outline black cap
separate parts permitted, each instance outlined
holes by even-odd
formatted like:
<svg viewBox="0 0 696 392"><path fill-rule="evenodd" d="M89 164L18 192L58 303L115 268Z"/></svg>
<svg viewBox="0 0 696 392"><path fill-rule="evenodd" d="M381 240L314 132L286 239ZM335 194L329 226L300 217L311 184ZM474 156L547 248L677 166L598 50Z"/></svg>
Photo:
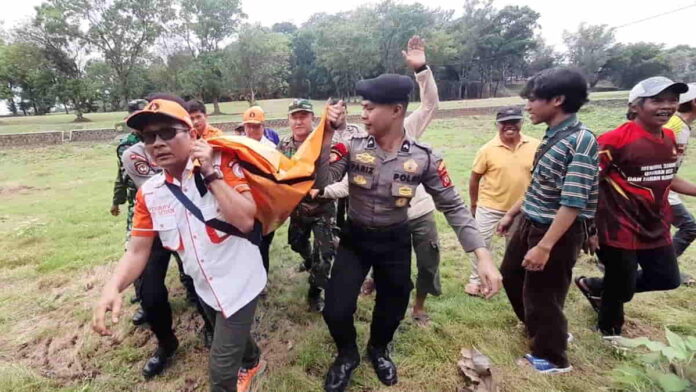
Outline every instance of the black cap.
<svg viewBox="0 0 696 392"><path fill-rule="evenodd" d="M522 120L523 116L522 111L520 107L512 106L502 108L497 112L496 117L496 122L500 122L514 120Z"/></svg>
<svg viewBox="0 0 696 392"><path fill-rule="evenodd" d="M356 92L365 99L378 104L390 104L404 102L408 102L410 93L413 89L413 83L410 77L396 74L383 74L375 78L358 81L356 85Z"/></svg>

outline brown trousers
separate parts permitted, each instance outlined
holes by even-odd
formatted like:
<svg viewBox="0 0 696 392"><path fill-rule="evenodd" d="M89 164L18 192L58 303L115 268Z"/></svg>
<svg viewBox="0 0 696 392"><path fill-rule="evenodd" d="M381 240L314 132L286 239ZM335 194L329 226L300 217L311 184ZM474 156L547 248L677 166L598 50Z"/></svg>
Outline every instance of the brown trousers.
<svg viewBox="0 0 696 392"><path fill-rule="evenodd" d="M545 359L559 367L567 367L569 364L566 353L567 347L567 321L563 312L564 303L572 280L572 269L578 257L584 237L582 222L578 220L572 225L551 250L549 259L543 271L528 271L521 266L527 251L535 246L543 237L550 226L536 223L523 216L521 220L519 230L514 233L507 247L501 268L504 286L510 302L518 318L525 324L531 343L531 353L536 357Z"/></svg>

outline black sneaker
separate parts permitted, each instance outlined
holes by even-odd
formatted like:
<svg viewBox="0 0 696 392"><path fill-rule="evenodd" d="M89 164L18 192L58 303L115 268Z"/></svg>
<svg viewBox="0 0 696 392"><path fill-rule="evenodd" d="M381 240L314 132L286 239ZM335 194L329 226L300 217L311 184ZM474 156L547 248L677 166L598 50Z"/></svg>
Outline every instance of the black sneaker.
<svg viewBox="0 0 696 392"><path fill-rule="evenodd" d="M135 313L132 318L132 323L137 326L138 326L142 325L146 323L146 318L144 310L142 308L138 308L138 309Z"/></svg>
<svg viewBox="0 0 696 392"><path fill-rule="evenodd" d="M308 292L307 299L309 307L310 312L319 313L323 312L324 304L324 300L322 296L322 290L311 286Z"/></svg>
<svg viewBox="0 0 696 392"><path fill-rule="evenodd" d="M179 347L179 343L175 336L173 340L167 344L160 344L151 358L148 359L143 368L142 371L143 376L147 379L151 378L162 373L169 363L171 358Z"/></svg>
<svg viewBox="0 0 696 392"><path fill-rule="evenodd" d="M325 380L324 388L325 392L344 392L349 384L352 375L354 371L358 366L360 362L359 356L354 357L356 358L338 355L328 371Z"/></svg>
<svg viewBox="0 0 696 392"><path fill-rule="evenodd" d="M397 369L394 363L390 357L387 348L379 348L368 345L367 350L367 355L371 362L379 380L385 385L390 386L397 384L398 380Z"/></svg>

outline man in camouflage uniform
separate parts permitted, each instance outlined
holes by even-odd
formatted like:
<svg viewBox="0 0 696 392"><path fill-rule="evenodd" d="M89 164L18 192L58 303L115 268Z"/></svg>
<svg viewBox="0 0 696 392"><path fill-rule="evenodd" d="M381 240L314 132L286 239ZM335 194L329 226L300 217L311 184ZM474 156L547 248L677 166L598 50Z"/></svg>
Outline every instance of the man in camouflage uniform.
<svg viewBox="0 0 696 392"><path fill-rule="evenodd" d="M117 216L121 213L119 206L128 202L127 227L126 241L129 239L131 229L135 194L137 190L131 179L125 174L121 158L126 149L140 141L138 137L132 130L128 129L130 132L120 140L116 150L118 166L117 176L114 185L112 206L110 212L113 216ZM143 108L148 102L144 100L139 99L128 102L128 113L130 114Z"/></svg>
<svg viewBox="0 0 696 392"><path fill-rule="evenodd" d="M307 297L309 305L311 311L320 312L323 308L322 290L326 284L336 250L336 240L334 235L336 211L336 204L333 200L320 199L312 200L308 195L291 214L288 232L288 243L294 251L300 254L303 259L303 269L309 271L309 288ZM313 107L310 101L303 99L296 99L289 105L289 124L291 128L291 134L283 138L278 145L278 150L288 157L292 157L313 129L314 116ZM313 233L313 241L310 245L310 237Z"/></svg>
<svg viewBox="0 0 696 392"><path fill-rule="evenodd" d="M141 141L134 131L128 128L123 124L124 129L130 132L120 140L116 150L118 169L113 191L113 200L110 212L113 216L119 216L120 212L119 206L128 202L125 246L129 240L131 231L135 196L137 189L134 183L125 172L122 160L123 153L130 147ZM147 104L147 100L137 99L129 102L127 107L129 115L144 108ZM139 309L134 315L132 320L135 325L142 325L145 321L145 316L143 310ZM139 302L140 283L140 279L134 281L135 295L132 299L132 302Z"/></svg>

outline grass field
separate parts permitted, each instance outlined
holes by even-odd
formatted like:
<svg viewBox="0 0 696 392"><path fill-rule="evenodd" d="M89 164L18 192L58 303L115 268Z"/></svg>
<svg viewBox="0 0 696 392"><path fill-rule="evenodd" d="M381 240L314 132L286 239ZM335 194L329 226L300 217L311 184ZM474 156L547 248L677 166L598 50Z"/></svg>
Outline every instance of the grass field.
<svg viewBox="0 0 696 392"><path fill-rule="evenodd" d="M0 276L0 391L207 391L207 352L196 333L201 324L194 310L187 306L174 266L167 277L177 334L182 344L172 366L160 377L145 383L140 376L141 366L156 346L148 331L131 325L128 318L136 308L129 304L113 338L100 338L89 330L90 312L104 282L122 252L125 217L114 218L108 213L115 170L114 145L67 144L55 147L0 151ZM568 352L575 371L565 375L540 376L516 367L515 360L526 352L526 343L504 293L487 302L467 296L463 290L469 271L468 256L463 253L442 215L438 215L438 225L441 230L443 296L427 301L433 324L425 330L414 325L408 316L397 334L393 356L400 370L400 383L388 389L379 384L369 364L364 360L349 390L353 392L454 392L463 383L456 366L460 349L474 346L491 357L503 392L582 392L607 391L611 385L610 370L633 357L612 350L592 330L596 317L579 292L572 287L565 308L575 339ZM286 244L286 227L279 229L272 247L269 295L260 305L255 332L270 366L260 390L266 392L321 392L324 375L335 351L321 316L305 311L306 274L294 272L300 259ZM695 288L680 288L672 292L640 294L627 307L627 336L648 336L662 340L664 326L680 333L696 335ZM423 139L444 153L454 182L464 195L472 160L477 148L494 135L491 116L476 116L434 122ZM623 120L622 110L591 107L583 111L580 117L596 132L608 130ZM360 347L364 347L374 298L361 298L356 318ZM696 249L690 249L680 260L683 270L696 274ZM577 264L575 274L598 274L590 258L584 257ZM696 166L693 159L686 162L680 174L696 181ZM501 260L503 242L497 238L493 248L496 260ZM528 126L527 133L540 137L543 128ZM687 198L686 202L694 211L696 202Z"/></svg>
<svg viewBox="0 0 696 392"><path fill-rule="evenodd" d="M125 118L127 112L109 112L107 113L93 113L84 115L91 121L82 123L74 123L75 116L71 114L55 113L42 116L32 116L0 117L0 134L9 133L76 130L81 129L90 129L111 128ZM470 107L483 107L522 103L521 98L517 97L498 98L471 100L447 101L441 103L441 109L447 109ZM211 117L210 122L221 122L240 121L242 113L248 108L248 103L241 101L220 103L221 110L224 114ZM259 104L265 109L267 119L285 118L290 99L260 100ZM623 98L627 96L627 92L602 92L592 94L590 99L598 101L608 99ZM325 101L313 101L315 107L322 107ZM353 103L351 113L357 113L357 104ZM208 113L213 111L212 105L208 103Z"/></svg>

